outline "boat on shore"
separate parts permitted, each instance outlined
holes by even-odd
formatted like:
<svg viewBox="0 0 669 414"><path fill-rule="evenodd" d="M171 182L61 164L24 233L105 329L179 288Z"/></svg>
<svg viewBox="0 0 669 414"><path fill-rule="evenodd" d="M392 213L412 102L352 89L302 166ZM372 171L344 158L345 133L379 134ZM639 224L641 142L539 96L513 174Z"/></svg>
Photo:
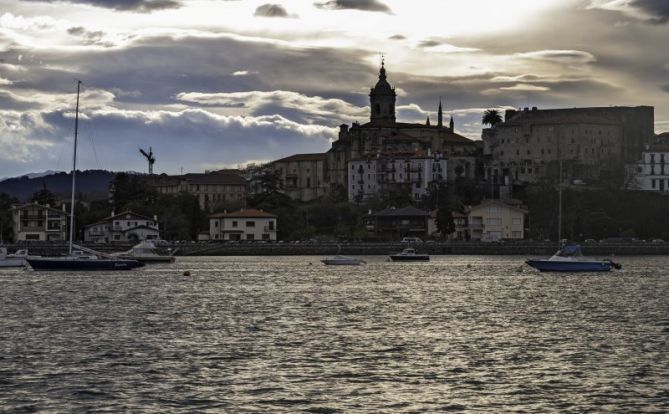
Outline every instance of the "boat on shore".
<svg viewBox="0 0 669 414"><path fill-rule="evenodd" d="M127 251L111 255L114 257L135 260L145 263L171 263L175 261L174 252L169 249L166 254L159 248L153 240L144 240L139 243Z"/></svg>
<svg viewBox="0 0 669 414"><path fill-rule="evenodd" d="M32 269L39 271L68 270L80 270L84 271L103 270L127 270L143 266L145 264L136 260L114 258L73 244L73 237L75 224L76 164L77 145L79 110L79 100L81 81L77 81L77 97L75 115L74 142L73 157L71 202L69 244L69 251L66 256L56 257L47 257L25 258ZM72 250L75 245L78 250Z"/></svg>
<svg viewBox="0 0 669 414"><path fill-rule="evenodd" d="M405 248L401 253L395 254L389 256L392 261L430 261L430 256L426 254L418 254L414 248Z"/></svg>
<svg viewBox="0 0 669 414"><path fill-rule="evenodd" d="M29 256L27 249L20 249L12 254L7 254L7 247L0 247L0 268L21 267L26 267L26 260Z"/></svg>
<svg viewBox="0 0 669 414"><path fill-rule="evenodd" d="M320 260L326 265L359 265L366 264L366 261L353 257L337 255L335 256Z"/></svg>
<svg viewBox="0 0 669 414"><path fill-rule="evenodd" d="M621 269L623 266L609 259L596 259L585 257L582 253L580 244L568 244L559 249L550 259L527 260L526 264L542 272L609 272L612 268Z"/></svg>

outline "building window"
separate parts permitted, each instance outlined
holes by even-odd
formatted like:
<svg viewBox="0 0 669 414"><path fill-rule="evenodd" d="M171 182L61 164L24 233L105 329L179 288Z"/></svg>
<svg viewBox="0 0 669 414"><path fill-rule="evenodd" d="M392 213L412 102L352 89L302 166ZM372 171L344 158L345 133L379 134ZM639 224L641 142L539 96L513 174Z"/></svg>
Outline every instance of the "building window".
<svg viewBox="0 0 669 414"><path fill-rule="evenodd" d="M268 224L269 230L274 230L275 228L275 223L273 220L271 222L270 220Z"/></svg>
<svg viewBox="0 0 669 414"><path fill-rule="evenodd" d="M520 225L521 223L521 219L519 218L512 218L512 224L515 225Z"/></svg>
<svg viewBox="0 0 669 414"><path fill-rule="evenodd" d="M486 224L491 225L500 225L502 224L501 220L502 222L501 218L487 218L486 223Z"/></svg>
<svg viewBox="0 0 669 414"><path fill-rule="evenodd" d="M247 228L251 227L255 227L255 221L246 221L246 226Z"/></svg>
<svg viewBox="0 0 669 414"><path fill-rule="evenodd" d="M522 233L519 231L513 231L512 234L512 238L517 239L523 238L522 237Z"/></svg>
<svg viewBox="0 0 669 414"><path fill-rule="evenodd" d="M252 233L246 235L246 240L254 240L254 234Z"/></svg>
<svg viewBox="0 0 669 414"><path fill-rule="evenodd" d="M232 227L236 227L234 228L238 227L238 222L236 221L232 221Z"/></svg>

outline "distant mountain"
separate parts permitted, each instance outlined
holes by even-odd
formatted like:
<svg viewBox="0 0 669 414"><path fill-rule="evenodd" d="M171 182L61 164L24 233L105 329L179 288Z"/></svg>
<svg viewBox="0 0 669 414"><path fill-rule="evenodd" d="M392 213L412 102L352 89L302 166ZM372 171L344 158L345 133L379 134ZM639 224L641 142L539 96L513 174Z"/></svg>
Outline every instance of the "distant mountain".
<svg viewBox="0 0 669 414"><path fill-rule="evenodd" d="M31 178L31 174L27 174L23 176L14 178L10 178L0 182L0 193L4 193L17 198L22 202L26 201L36 192L45 187L59 197L65 200L69 198L71 193L71 174L63 172L57 172L49 175L41 175L44 173L37 173L37 177ZM100 199L108 197L109 184L117 173L103 170L87 170L85 171L77 171L76 182L76 190L77 194L81 194L87 199Z"/></svg>
<svg viewBox="0 0 669 414"><path fill-rule="evenodd" d="M4 178L0 179L0 182L13 178L27 177L30 178L37 178L55 174L59 172L60 171L48 170L47 171L34 173L29 173L21 176L15 177Z"/></svg>

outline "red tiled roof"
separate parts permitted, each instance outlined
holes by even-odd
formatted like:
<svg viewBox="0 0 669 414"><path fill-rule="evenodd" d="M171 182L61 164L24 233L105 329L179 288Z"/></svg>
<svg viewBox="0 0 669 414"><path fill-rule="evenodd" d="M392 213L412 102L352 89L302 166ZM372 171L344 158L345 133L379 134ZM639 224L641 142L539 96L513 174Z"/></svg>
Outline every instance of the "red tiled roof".
<svg viewBox="0 0 669 414"><path fill-rule="evenodd" d="M227 212L214 214L209 216L211 218L276 218L277 216L262 210L254 209L245 209L237 211L228 213Z"/></svg>

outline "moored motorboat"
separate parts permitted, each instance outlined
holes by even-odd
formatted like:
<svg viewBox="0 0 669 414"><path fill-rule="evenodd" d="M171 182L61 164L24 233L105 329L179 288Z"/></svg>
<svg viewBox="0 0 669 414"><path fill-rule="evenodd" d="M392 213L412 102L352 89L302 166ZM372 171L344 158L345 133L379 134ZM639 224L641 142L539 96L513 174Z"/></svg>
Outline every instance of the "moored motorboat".
<svg viewBox="0 0 669 414"><path fill-rule="evenodd" d="M352 257L338 255L320 260L326 265L359 265L367 263L364 260Z"/></svg>
<svg viewBox="0 0 669 414"><path fill-rule="evenodd" d="M531 260L527 260L526 264L542 272L609 272L611 268L620 269L623 267L610 259L594 259L583 256L580 245L574 244L569 244L564 246L549 259Z"/></svg>
<svg viewBox="0 0 669 414"><path fill-rule="evenodd" d="M17 267L26 267L26 259L29 257L27 249L20 249L12 254L8 254L6 247L0 247L0 268Z"/></svg>
<svg viewBox="0 0 669 414"><path fill-rule="evenodd" d="M152 240L144 240L139 243L127 251L113 255L114 257L137 260L144 263L171 263L175 261L175 257L171 254L161 254L161 251Z"/></svg>
<svg viewBox="0 0 669 414"><path fill-rule="evenodd" d="M430 256L426 254L417 254L414 248L405 248L401 253L390 255L390 259L393 261L430 261Z"/></svg>

